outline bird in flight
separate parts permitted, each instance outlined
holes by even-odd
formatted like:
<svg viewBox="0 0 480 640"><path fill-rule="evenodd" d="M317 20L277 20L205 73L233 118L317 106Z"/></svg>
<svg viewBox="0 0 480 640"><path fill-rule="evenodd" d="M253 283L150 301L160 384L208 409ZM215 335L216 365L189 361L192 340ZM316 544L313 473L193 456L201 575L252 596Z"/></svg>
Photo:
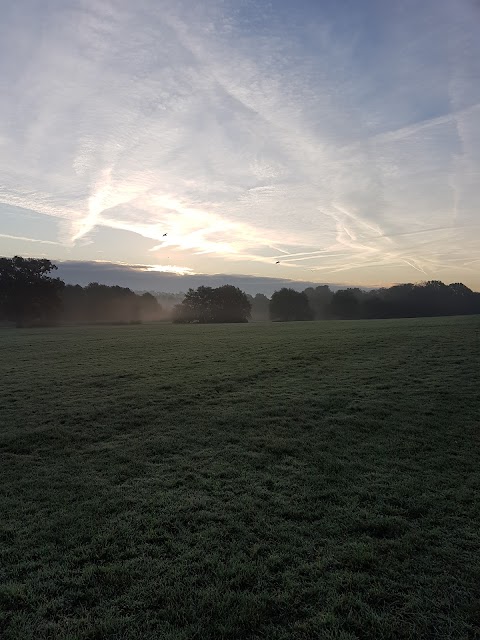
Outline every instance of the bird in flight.
<svg viewBox="0 0 480 640"><path fill-rule="evenodd" d="M280 261L276 261L276 264L280 264Z"/></svg>
<svg viewBox="0 0 480 640"><path fill-rule="evenodd" d="M165 233L164 232L163 237L167 236L167 233Z"/></svg>

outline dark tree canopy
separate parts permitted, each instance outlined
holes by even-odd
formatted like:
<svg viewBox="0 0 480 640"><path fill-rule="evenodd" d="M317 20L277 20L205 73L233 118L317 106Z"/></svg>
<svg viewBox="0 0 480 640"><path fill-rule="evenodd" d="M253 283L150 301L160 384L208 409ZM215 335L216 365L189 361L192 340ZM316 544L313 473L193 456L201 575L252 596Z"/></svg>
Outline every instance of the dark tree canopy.
<svg viewBox="0 0 480 640"><path fill-rule="evenodd" d="M52 325L62 323L76 324L91 323L127 323L160 319L162 311L157 299L149 293L139 295L127 288L90 283L86 288L78 285L66 285L58 278L54 278L50 275L57 268L51 261L44 259L23 258L16 256L12 258L0 258L0 320L14 323L19 327L41 325Z"/></svg>
<svg viewBox="0 0 480 640"><path fill-rule="evenodd" d="M51 261L46 259L24 258L17 256L11 258L0 258L0 315L9 321L13 322L19 327L28 326L36 324L54 324L58 319L61 307L61 299L60 294L64 286L63 281L50 275L57 268Z"/></svg>
<svg viewBox="0 0 480 640"><path fill-rule="evenodd" d="M324 319L328 319L330 315L330 305L333 294L328 285L320 285L315 288L311 287L307 288L304 292L307 296L310 307L314 314L314 318L317 320Z"/></svg>
<svg viewBox="0 0 480 640"><path fill-rule="evenodd" d="M224 285L213 290L214 296L213 312L214 310L214 322L247 322L251 314L251 305L247 298L246 294L239 288L232 285Z"/></svg>
<svg viewBox="0 0 480 640"><path fill-rule="evenodd" d="M149 292L144 292L140 297L140 307L142 318L142 320L154 320L158 319L162 311L162 308L157 298Z"/></svg>
<svg viewBox="0 0 480 640"><path fill-rule="evenodd" d="M202 286L195 290L189 289L182 303L174 308L174 321L180 323L208 323L225 322L230 323L247 322L251 312L251 305L246 294L238 288L231 285L225 285L217 288Z"/></svg>
<svg viewBox="0 0 480 640"><path fill-rule="evenodd" d="M447 315L480 314L480 293L476 293L461 283L454 283L447 285L439 281L427 281L417 284L409 283L368 291L357 288L347 288L332 292L328 286L310 287L303 292L316 319L358 319L432 316ZM308 319L308 313L299 312L299 307L305 309L305 302L298 297L298 292L288 289L283 289L274 293L270 305L271 319L276 320L289 320Z"/></svg>
<svg viewBox="0 0 480 640"><path fill-rule="evenodd" d="M78 324L89 323L95 324L102 323L108 324L135 323L160 319L162 310L156 298L150 292L139 295L128 288L116 286L109 286L96 283L91 283L84 288L78 285L67 285L62 293L63 303L63 322Z"/></svg>
<svg viewBox="0 0 480 640"><path fill-rule="evenodd" d="M275 321L291 321L312 320L314 316L313 312L309 304L308 298L305 292L299 292L289 288L283 288L279 291L276 291L272 296L270 303L270 318Z"/></svg>
<svg viewBox="0 0 480 640"><path fill-rule="evenodd" d="M351 319L360 317L360 306L361 294L360 290L350 289L340 290L334 293L331 300L331 315L336 318L345 319L349 318Z"/></svg>
<svg viewBox="0 0 480 640"><path fill-rule="evenodd" d="M480 313L480 293L476 293L461 283L455 283L447 285L439 281L427 281L417 284L407 283L377 290L368 293L365 300L371 312L374 307L375 315L370 314L364 317L412 317L473 314Z"/></svg>
<svg viewBox="0 0 480 640"><path fill-rule="evenodd" d="M246 295L251 305L251 319L256 322L267 321L269 320L269 298L263 294L259 293L254 297L250 295Z"/></svg>

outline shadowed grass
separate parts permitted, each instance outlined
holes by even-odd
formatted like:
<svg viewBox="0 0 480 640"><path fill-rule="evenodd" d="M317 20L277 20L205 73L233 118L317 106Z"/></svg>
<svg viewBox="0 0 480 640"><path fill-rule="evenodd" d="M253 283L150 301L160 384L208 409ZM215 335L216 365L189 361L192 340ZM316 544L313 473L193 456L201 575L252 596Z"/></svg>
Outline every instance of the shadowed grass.
<svg viewBox="0 0 480 640"><path fill-rule="evenodd" d="M479 317L390 321L201 326L170 325L25 331L5 330L0 333L0 448L2 481L0 489L0 634L4 639L199 638L340 639L480 638L480 558L479 455L480 324Z"/></svg>

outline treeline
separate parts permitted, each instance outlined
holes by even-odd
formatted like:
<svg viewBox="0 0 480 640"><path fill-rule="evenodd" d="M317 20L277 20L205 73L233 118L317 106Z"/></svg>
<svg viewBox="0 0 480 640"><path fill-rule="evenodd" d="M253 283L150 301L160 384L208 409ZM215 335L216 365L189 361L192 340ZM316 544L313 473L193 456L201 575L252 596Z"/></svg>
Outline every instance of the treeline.
<svg viewBox="0 0 480 640"><path fill-rule="evenodd" d="M368 291L351 287L333 292L328 286L310 287L301 292L286 287L275 292L270 299L262 294L251 296L230 284L215 288L202 286L195 290L191 289L185 294L153 294L149 292L136 293L127 288L92 283L87 286L67 285L61 280L52 276L57 267L48 260L17 257L0 259L0 322L14 322L18 327L61 324L136 323L148 321L171 320L177 323L214 323L218 322L279 321L388 318L480 314L480 295L461 283L445 284L439 281L429 281L416 284L404 284ZM159 304L159 297L165 305Z"/></svg>
<svg viewBox="0 0 480 640"><path fill-rule="evenodd" d="M149 293L137 294L127 288L92 283L85 287L77 285L66 285L61 279L50 276L57 267L48 260L17 257L11 258L0 258L0 321L14 323L17 327L32 326L49 326L61 324L135 323L163 319L163 310L157 299Z"/></svg>
<svg viewBox="0 0 480 640"><path fill-rule="evenodd" d="M226 286L215 289L200 286L197 290L190 289L182 303L174 307L173 322L194 323L262 321L294 321L340 319L365 319L480 314L480 295L459 282L447 285L439 281L429 281L418 284L405 284L368 291L357 288L349 288L333 292L327 285L307 288L302 293L287 287L273 293L271 300L261 293L253 297L232 286Z"/></svg>
<svg viewBox="0 0 480 640"><path fill-rule="evenodd" d="M308 288L301 292L283 288L273 294L269 304L269 315L271 320L284 321L292 320L355 319L369 319L480 314L480 293L473 291L461 283L445 284L439 281L428 281L417 284L403 284L367 291L356 288L349 288L333 292L325 285L314 288Z"/></svg>
<svg viewBox="0 0 480 640"><path fill-rule="evenodd" d="M108 286L96 283L91 283L85 287L78 285L64 285L60 295L61 310L58 318L62 323L71 324L96 324L137 323L163 319L162 307L154 296L147 292L140 295L127 288L116 286Z"/></svg>

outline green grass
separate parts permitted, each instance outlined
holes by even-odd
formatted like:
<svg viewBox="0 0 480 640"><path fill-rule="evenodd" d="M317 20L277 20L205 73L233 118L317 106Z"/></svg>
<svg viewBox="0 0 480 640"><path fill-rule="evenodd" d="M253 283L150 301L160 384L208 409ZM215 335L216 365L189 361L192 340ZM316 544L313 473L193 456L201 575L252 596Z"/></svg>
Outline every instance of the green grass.
<svg viewBox="0 0 480 640"><path fill-rule="evenodd" d="M480 317L386 321L203 326L172 325L0 331L0 581L0 636L4 639L283 639L463 639L480 637L480 401Z"/></svg>

